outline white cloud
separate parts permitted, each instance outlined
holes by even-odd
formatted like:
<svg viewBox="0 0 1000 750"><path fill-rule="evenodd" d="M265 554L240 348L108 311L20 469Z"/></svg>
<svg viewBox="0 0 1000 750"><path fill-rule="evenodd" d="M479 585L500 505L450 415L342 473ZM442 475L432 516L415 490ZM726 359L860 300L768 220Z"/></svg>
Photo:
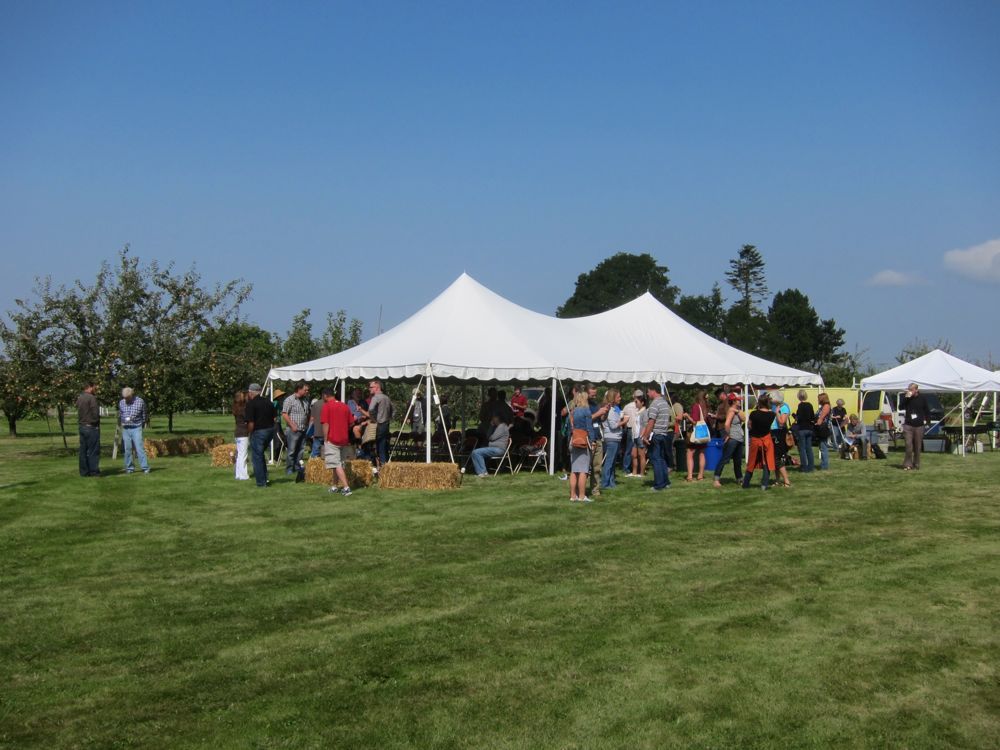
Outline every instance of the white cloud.
<svg viewBox="0 0 1000 750"><path fill-rule="evenodd" d="M994 239L966 249L955 249L946 252L943 257L944 266L959 274L979 281L1000 282L1000 239Z"/></svg>
<svg viewBox="0 0 1000 750"><path fill-rule="evenodd" d="M924 283L923 279L917 275L911 273L889 269L885 269L877 272L867 280L866 284L870 286L895 286L899 287L916 285Z"/></svg>

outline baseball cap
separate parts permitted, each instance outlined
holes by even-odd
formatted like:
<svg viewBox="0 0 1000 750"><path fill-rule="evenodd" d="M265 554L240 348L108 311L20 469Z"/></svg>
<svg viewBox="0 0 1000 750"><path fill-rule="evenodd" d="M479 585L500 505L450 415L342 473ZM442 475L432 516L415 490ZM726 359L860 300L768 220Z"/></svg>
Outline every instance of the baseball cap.
<svg viewBox="0 0 1000 750"><path fill-rule="evenodd" d="M263 390L260 385L256 383L251 383L248 388L248 392L255 392L259 393Z"/></svg>

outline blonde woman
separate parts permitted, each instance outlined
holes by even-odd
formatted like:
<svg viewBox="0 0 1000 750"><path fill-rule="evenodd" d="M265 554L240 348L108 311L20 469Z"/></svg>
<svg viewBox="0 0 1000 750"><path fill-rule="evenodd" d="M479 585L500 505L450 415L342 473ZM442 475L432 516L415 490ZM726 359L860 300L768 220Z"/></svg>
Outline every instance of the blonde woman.
<svg viewBox="0 0 1000 750"><path fill-rule="evenodd" d="M613 388L606 391L604 399L604 405L607 410L607 415L602 424L602 435L604 446L604 453L602 466L601 489L608 489L616 487L615 476L615 464L617 460L623 432L623 422L622 411L620 407L621 395L618 390ZM627 424L627 418L623 419Z"/></svg>
<svg viewBox="0 0 1000 750"><path fill-rule="evenodd" d="M570 502L592 502L586 494L588 476L591 466L591 452L589 441L593 426L587 391L583 388L574 395L569 415L571 428L570 451ZM582 445L582 438L585 433L587 437L587 445Z"/></svg>
<svg viewBox="0 0 1000 750"><path fill-rule="evenodd" d="M708 412L707 398L705 390L699 390L689 411L683 415L683 418L690 421L690 428L687 435L686 452L687 473L686 481L702 481L704 477L705 463L706 458L705 453L706 445L690 443L690 438L693 434L694 426L697 422L707 420ZM697 477L693 476L696 455L697 455L698 471Z"/></svg>

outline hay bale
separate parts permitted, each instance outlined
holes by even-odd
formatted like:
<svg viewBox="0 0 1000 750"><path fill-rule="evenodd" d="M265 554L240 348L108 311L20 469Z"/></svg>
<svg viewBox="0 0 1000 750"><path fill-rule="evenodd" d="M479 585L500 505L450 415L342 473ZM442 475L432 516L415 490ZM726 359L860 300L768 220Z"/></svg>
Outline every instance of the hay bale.
<svg viewBox="0 0 1000 750"><path fill-rule="evenodd" d="M219 435L195 438L187 437L178 437L166 439L144 439L144 446L148 457L161 457L166 456L189 455L209 452L217 446L224 444L225 438Z"/></svg>
<svg viewBox="0 0 1000 750"><path fill-rule="evenodd" d="M458 465L454 463L435 463L427 464L396 462L389 462L379 471L379 486L384 489L414 489L433 490L456 489L461 486L461 476Z"/></svg>
<svg viewBox="0 0 1000 750"><path fill-rule="evenodd" d="M354 489L371 486L373 480L371 462L363 460L347 460L345 464L345 473L350 487ZM334 480L334 470L326 468L323 458L315 457L305 462L305 482L311 484L320 484L332 487Z"/></svg>
<svg viewBox="0 0 1000 750"><path fill-rule="evenodd" d="M213 467L227 467L235 465L235 461L237 448L236 444L223 444L214 447L211 452Z"/></svg>

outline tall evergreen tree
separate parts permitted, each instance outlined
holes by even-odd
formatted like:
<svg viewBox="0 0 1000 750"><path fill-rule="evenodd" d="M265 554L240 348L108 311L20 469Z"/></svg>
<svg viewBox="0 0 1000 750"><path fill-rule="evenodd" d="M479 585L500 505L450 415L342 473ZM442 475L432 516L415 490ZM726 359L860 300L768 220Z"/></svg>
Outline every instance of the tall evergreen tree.
<svg viewBox="0 0 1000 750"><path fill-rule="evenodd" d="M715 282L709 295L682 295L677 303L676 310L677 314L689 323L704 332L716 338L721 340L724 335L726 312L720 286Z"/></svg>
<svg viewBox="0 0 1000 750"><path fill-rule="evenodd" d="M761 254L754 245L746 244L741 247L736 258L730 260L730 268L725 275L727 281L736 292L738 297L734 304L742 306L747 310L759 310L758 304L768 297L768 290L764 268L765 264Z"/></svg>

